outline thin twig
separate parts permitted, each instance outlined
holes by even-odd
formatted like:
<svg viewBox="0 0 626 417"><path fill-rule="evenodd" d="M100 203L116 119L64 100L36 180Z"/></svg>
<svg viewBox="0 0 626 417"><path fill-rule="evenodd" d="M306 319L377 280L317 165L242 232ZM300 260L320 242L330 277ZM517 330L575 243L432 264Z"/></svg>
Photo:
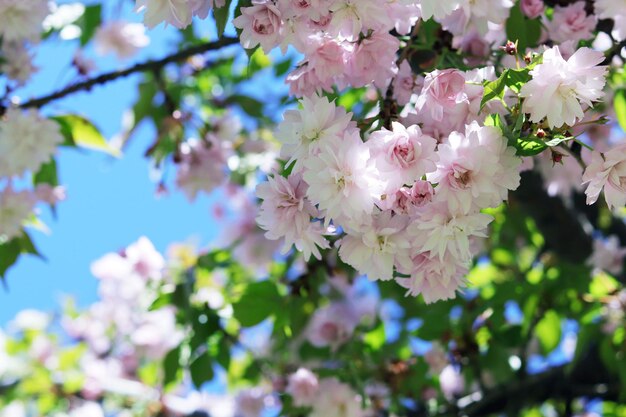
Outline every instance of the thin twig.
<svg viewBox="0 0 626 417"><path fill-rule="evenodd" d="M225 37L217 41L194 46L170 55L158 60L150 60L136 64L126 69L109 72L83 81L78 83L67 86L62 89L47 95L27 101L18 106L21 108L39 108L57 100L77 92L90 90L93 86L102 85L115 80L126 77L135 73L158 70L171 63L182 61L192 56L216 50L238 43L238 38ZM6 110L6 106L0 104L0 116Z"/></svg>

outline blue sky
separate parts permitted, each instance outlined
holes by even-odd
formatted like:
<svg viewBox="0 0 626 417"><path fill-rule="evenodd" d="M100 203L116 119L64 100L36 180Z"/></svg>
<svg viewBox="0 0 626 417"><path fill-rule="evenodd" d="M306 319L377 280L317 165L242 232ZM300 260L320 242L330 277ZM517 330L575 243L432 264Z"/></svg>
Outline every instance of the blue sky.
<svg viewBox="0 0 626 417"><path fill-rule="evenodd" d="M0 323L5 323L23 308L35 308L50 311L57 309L62 294L73 294L83 307L96 299L97 282L91 275L89 269L90 263L107 252L119 250L143 235L148 236L159 250L164 251L170 243L190 240L204 246L218 234L217 225L211 218L211 197L203 196L191 205L182 194L173 188L168 196L157 198L154 193L156 185L150 178L150 164L142 155L155 135L150 125L142 125L121 160L100 154L72 149L62 149L57 156L61 182L67 187L68 199L59 205L57 220L53 219L45 208L41 216L53 232L49 235L34 231L30 234L47 261L25 256L9 272L7 277L8 291L0 290ZM108 139L119 131L123 111L131 106L136 96L136 86L141 77L135 76L94 88L91 92L76 94L43 109L48 114L78 113L88 116ZM54 40L37 47L36 65L41 69L30 85L16 93L24 99L44 94L62 87L76 76L69 66L78 41L62 42ZM174 50L172 40L176 39L177 33L174 29L161 26L148 32L152 44L131 61L120 62L110 57L100 58L89 47L86 54L96 59L100 71L123 67L148 58L159 58ZM139 22L142 18L127 7L121 14L126 19ZM105 18L111 18L116 13L112 8L105 11ZM212 22L206 21L201 24L212 32Z"/></svg>

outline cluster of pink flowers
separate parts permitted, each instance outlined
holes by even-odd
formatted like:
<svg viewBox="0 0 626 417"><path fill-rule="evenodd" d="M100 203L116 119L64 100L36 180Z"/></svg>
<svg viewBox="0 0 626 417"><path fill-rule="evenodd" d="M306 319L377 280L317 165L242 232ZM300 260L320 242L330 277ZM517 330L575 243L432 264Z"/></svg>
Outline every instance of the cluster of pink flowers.
<svg viewBox="0 0 626 417"><path fill-rule="evenodd" d="M338 242L340 258L371 279L389 280L394 278L413 295L422 293L428 302L453 297L476 251L475 239L484 237L491 216L480 213L481 208L498 206L519 183L519 159L497 128L472 122L461 132L452 132L441 143L423 132L418 125L393 122L391 130L383 128L370 134L365 143L346 111L324 97L312 96L302 100L302 109L288 111L278 131L278 138L284 140L283 155L294 166L287 179L277 175L258 187L257 195L263 199L258 220L270 239L285 238L287 251L293 243L308 256L321 256L317 248L327 248L329 244L324 236L340 226L345 234ZM434 93L454 101L460 95L445 77L436 77L433 83L425 84L423 94ZM442 101L427 100L423 107L436 114L444 112ZM466 79L460 74L461 91Z"/></svg>
<svg viewBox="0 0 626 417"><path fill-rule="evenodd" d="M280 47L284 52L290 44L305 56L287 79L292 93L299 96L308 96L317 91L332 91L333 86L363 86L373 82L382 87L388 83L397 71L395 61L400 42L388 32L393 28L406 35L417 19L416 6L402 1L382 2L374 0L337 0L301 1L282 0L278 1L254 1L252 7L242 8L242 15L234 20L235 26L242 29L241 40L244 47L253 48L259 45L267 52L275 47Z"/></svg>
<svg viewBox="0 0 626 417"><path fill-rule="evenodd" d="M453 298L480 247L479 240L487 236L487 227L492 218L481 210L500 205L520 183L519 171L529 168L509 145L500 128L484 125L488 114L507 116L519 100L532 122L554 130L576 125L602 96L607 69L600 65L605 55L585 47L576 51L572 41L591 39L597 18L586 14L582 1L567 7L556 7L550 19L545 18L546 36L559 45L541 52L543 59L530 70L531 79L518 93L507 89L502 100L483 101L485 83L498 78L493 65L468 71L453 69L435 70L418 77L407 61L397 58L401 43L389 31L407 35L418 20L433 18L454 35L453 44L488 64L491 45L505 43L500 36L514 2L509 0L487 1L395 1L382 3L369 0L288 1L256 0L233 23L242 30L241 41L245 48L261 47L266 53L276 47L294 46L305 58L287 78L292 94L302 97L299 110L287 110L275 136L282 143L281 155L287 162L288 176L274 175L257 187L257 195L262 201L257 220L269 240L284 239L283 254L295 246L306 258L322 256L322 251L331 247L329 236L335 235L339 258L373 280L395 280L412 295L422 294L427 302ZM321 95L324 91L369 85L390 93L401 107L400 117L386 128L375 124L372 131L362 133L347 111ZM605 182L616 189L620 186L618 157L601 165L598 159L586 174L596 197ZM545 15L543 1L522 1L520 10L532 19ZM626 201L626 191L618 197ZM618 204L617 196L607 196Z"/></svg>
<svg viewBox="0 0 626 417"><path fill-rule="evenodd" d="M194 16L201 19L205 19L213 7L223 7L226 0L136 0L136 10L139 12L144 12L144 23L147 27L152 28L164 22L178 28L184 28L190 25Z"/></svg>
<svg viewBox="0 0 626 417"><path fill-rule="evenodd" d="M135 55L140 49L145 47L150 43L150 39L145 35L145 25L138 23L130 23L122 21L112 21L99 26L94 37L95 45L97 52L103 55L110 53L116 54L119 59L126 59Z"/></svg>
<svg viewBox="0 0 626 417"><path fill-rule="evenodd" d="M86 378L81 391L87 399L99 399L105 391L115 391L116 385L121 389L136 379L137 369L148 361L161 360L166 353L182 341L184 334L176 325L175 309L172 305L151 311L150 307L157 297L159 289L167 280L165 260L148 239L143 237L119 253L109 253L93 263L91 267L92 273L99 281L98 292L101 300L91 305L85 312L69 314L63 318L62 324L67 333L74 339L82 341L88 348L81 361L81 366Z"/></svg>
<svg viewBox="0 0 626 417"><path fill-rule="evenodd" d="M9 79L13 81L18 85L22 85L30 79L37 69L33 64L33 55L28 45L40 41L43 21L50 12L50 2L46 0L0 0L0 55L3 59L0 65L0 71Z"/></svg>
<svg viewBox="0 0 626 417"><path fill-rule="evenodd" d="M22 179L29 175L36 174L43 164L48 163L56 152L57 146L62 143L63 139L57 123L44 118L35 110L25 111L15 108L9 108L0 123L0 234L1 240L11 239L20 235L24 224L34 213L35 205L39 202L53 205L65 199L64 188L43 183L31 188L24 188ZM18 190L18 182L22 189Z"/></svg>

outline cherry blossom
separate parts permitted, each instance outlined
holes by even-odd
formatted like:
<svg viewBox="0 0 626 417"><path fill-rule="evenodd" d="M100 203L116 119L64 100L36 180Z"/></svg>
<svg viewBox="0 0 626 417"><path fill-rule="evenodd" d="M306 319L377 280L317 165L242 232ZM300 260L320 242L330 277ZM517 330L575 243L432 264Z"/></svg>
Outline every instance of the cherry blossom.
<svg viewBox="0 0 626 417"><path fill-rule="evenodd" d="M620 145L613 148L602 155L598 152L593 152L591 162L583 174L583 184L588 183L585 193L587 196L587 204L592 204L596 202L599 196L600 192L604 191L606 202L609 208L616 208L623 207L626 203L626 145Z"/></svg>
<svg viewBox="0 0 626 417"><path fill-rule="evenodd" d="M94 38L97 52L103 55L110 53L116 54L119 59L127 59L135 55L141 48L145 47L149 44L150 40L145 34L145 26L141 24L130 23L121 21L112 21L98 28Z"/></svg>
<svg viewBox="0 0 626 417"><path fill-rule="evenodd" d="M552 20L547 22L547 27L550 38L557 43L561 43L567 41L576 41L588 39L593 36L593 31L597 23L597 18L593 15L587 15L584 1L579 1L564 7L558 6L555 7Z"/></svg>
<svg viewBox="0 0 626 417"><path fill-rule="evenodd" d="M383 194L384 182L380 179L379 172L375 166L368 146L362 142L358 131L346 131L343 139L334 145L326 144L317 157L306 159L303 179L310 185L306 195L313 203L318 204L320 209L325 211L327 220L334 219L347 225L364 223L373 211L375 202Z"/></svg>
<svg viewBox="0 0 626 417"><path fill-rule="evenodd" d="M366 275L372 280L389 280L393 279L394 264L410 265L409 250L411 246L409 239L405 232L410 218L400 215L392 216L390 211L386 211L375 217L371 224L363 226L353 233L350 229L348 235L341 240L339 254L342 260L352 266L359 272Z"/></svg>
<svg viewBox="0 0 626 417"><path fill-rule="evenodd" d="M323 229L320 223L312 223L311 218L319 217L318 211L306 197L307 185L298 174L293 174L287 178L278 176L270 177L267 182L257 185L257 196L263 200L259 210L257 221L260 227L266 230L265 237L273 240L285 238L285 244L283 250L284 254L295 244L298 250L304 252L305 259L309 259L312 254L318 259L322 257L318 248L328 248L329 244L323 236Z"/></svg>
<svg viewBox="0 0 626 417"><path fill-rule="evenodd" d="M621 274L623 270L624 258L626 255L626 248L622 247L618 237L616 235L612 235L605 239L595 238L593 244L593 253L586 263L589 265L615 275Z"/></svg>
<svg viewBox="0 0 626 417"><path fill-rule="evenodd" d="M497 205L507 197L507 191L515 189L519 184L519 176L517 169L522 160L515 157L515 149L506 147L506 142L497 128L486 126L481 127L474 122L467 126L466 135L455 132L448 137L448 142L440 145L438 152L440 159L437 165L437 171L427 176L429 181L433 183L438 183L437 192L438 201L447 202L449 209L453 212L459 211L467 213L474 207L483 208Z"/></svg>
<svg viewBox="0 0 626 417"><path fill-rule="evenodd" d="M342 417L364 417L364 412L361 407L361 398L352 389L349 385L342 383L335 378L325 378L320 381L319 386L319 393L315 402L310 417L324 417L337 414L337 410L341 410Z"/></svg>
<svg viewBox="0 0 626 417"><path fill-rule="evenodd" d="M49 5L48 0L2 0L0 3L0 36L2 36L4 41L20 41L27 40L35 42L39 40L42 30L42 24L49 11Z"/></svg>
<svg viewBox="0 0 626 417"><path fill-rule="evenodd" d="M469 260L472 256L470 249L470 236L487 237L485 233L487 225L494 219L490 216L482 213L456 214L449 212L440 203L428 205L419 215L416 222L410 224L408 230L409 234L415 238L414 247L419 248L422 252L431 251L431 256L437 256L442 262L447 252L459 260Z"/></svg>
<svg viewBox="0 0 626 417"><path fill-rule="evenodd" d="M603 95L602 90L605 84L606 67L598 66L604 59L604 55L600 52L596 52L588 48L581 48L566 61L561 55L560 49L556 46L544 52L542 64L537 65L531 72L532 80L522 87L520 95L525 98L523 106L524 111L531 114L531 121L539 122L546 116L549 127L560 127L565 124L572 126L584 117L584 110L586 106L592 106L594 101L599 100Z"/></svg>
<svg viewBox="0 0 626 417"><path fill-rule="evenodd" d="M20 176L27 171L35 172L55 154L57 146L63 142L59 126L56 122L43 118L36 110L22 111L16 108L9 108L5 115L5 120L0 121L0 176Z"/></svg>
<svg viewBox="0 0 626 417"><path fill-rule="evenodd" d="M295 405L300 407L313 405L318 393L319 387L319 382L317 376L309 370L305 368L299 368L296 372L290 375L288 379L288 384L286 390L292 397Z"/></svg>
<svg viewBox="0 0 626 417"><path fill-rule="evenodd" d="M4 190L0 191L0 236L10 239L19 236L21 232L23 224L32 212L36 202L35 196L30 191L16 191L11 186L7 186Z"/></svg>
<svg viewBox="0 0 626 417"><path fill-rule="evenodd" d="M292 172L296 173L301 171L306 160L311 155L316 155L322 146L334 143L336 138L341 138L345 131L355 127L355 123L351 121L352 113L348 113L341 107L330 101L325 97L314 96L303 98L300 102L302 108L297 110L289 110L285 113L283 122L279 125L276 136L283 144L281 151L281 157L290 158L288 164L294 163Z"/></svg>
<svg viewBox="0 0 626 417"><path fill-rule="evenodd" d="M412 125L407 128L397 122L393 122L392 130L382 129L371 134L367 144L371 146L373 156L376 160L376 164L381 174L388 179L388 188L398 188L406 184L412 184L426 174L435 171L438 157L435 153L436 139L422 133L418 125Z"/></svg>
<svg viewBox="0 0 626 417"><path fill-rule="evenodd" d="M241 39L242 45L246 48L250 49L260 44L264 51L268 52L281 42L282 23L280 10L270 1L264 0L254 0L252 7L245 7L240 10L242 14L233 21L234 25L242 30Z"/></svg>

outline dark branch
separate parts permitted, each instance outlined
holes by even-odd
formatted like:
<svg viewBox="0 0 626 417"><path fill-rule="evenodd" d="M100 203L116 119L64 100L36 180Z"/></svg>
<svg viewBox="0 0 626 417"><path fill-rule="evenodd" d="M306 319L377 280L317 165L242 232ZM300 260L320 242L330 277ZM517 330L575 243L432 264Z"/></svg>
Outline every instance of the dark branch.
<svg viewBox="0 0 626 417"><path fill-rule="evenodd" d="M115 80L126 77L135 73L159 70L169 64L182 61L192 56L216 50L238 43L238 38L225 37L217 41L194 46L183 50L158 60L151 60L141 63L135 65L126 69L105 73L100 75L66 87L51 94L30 100L20 105L21 108L41 107L51 102L80 91L89 91L93 86L102 85ZM4 113L5 108L0 105L0 114Z"/></svg>
<svg viewBox="0 0 626 417"><path fill-rule="evenodd" d="M555 367L538 374L530 375L523 379L514 379L506 384L496 387L484 394L476 393L460 399L451 407L434 414L435 417L479 417L505 413L509 415L518 415L522 409L542 404L548 400L569 400L583 397L603 399L609 401L617 401L623 388L616 376L607 370L599 356L598 348L594 346L575 364ZM420 413L416 415L427 417L429 413Z"/></svg>

